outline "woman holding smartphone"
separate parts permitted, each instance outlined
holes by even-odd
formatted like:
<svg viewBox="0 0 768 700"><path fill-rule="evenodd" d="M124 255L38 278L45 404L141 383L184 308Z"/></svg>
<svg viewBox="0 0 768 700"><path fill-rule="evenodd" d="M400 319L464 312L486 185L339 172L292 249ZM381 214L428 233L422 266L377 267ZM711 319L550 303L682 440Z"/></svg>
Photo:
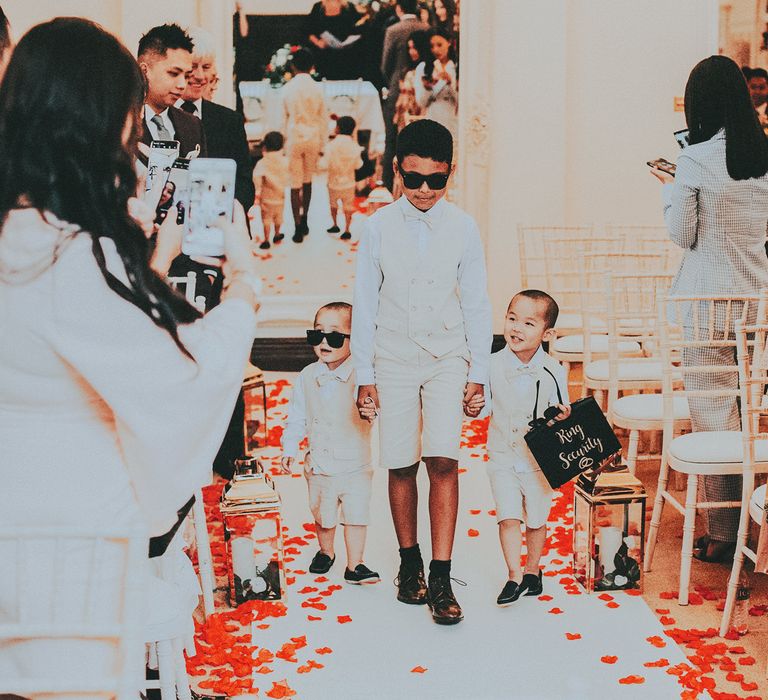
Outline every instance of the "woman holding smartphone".
<svg viewBox="0 0 768 700"><path fill-rule="evenodd" d="M689 77L685 92L685 109L690 144L679 155L675 177L656 169L650 170L663 184L664 216L672 241L686 251L669 293L680 296L755 295L768 285L768 260L764 246L768 226L768 141L760 128L743 74L735 62L725 56L711 56L695 66ZM706 509L707 533L696 542L695 557L703 561L729 561L734 553L739 517L739 508ZM740 419L736 399L688 398L693 428L697 431L740 430ZM739 501L741 496L741 478L737 476L709 476L701 479L701 499L710 502ZM734 348L687 349L683 357L683 364L736 365ZM686 374L686 389L737 388L735 372L721 374Z"/></svg>
<svg viewBox="0 0 768 700"><path fill-rule="evenodd" d="M167 533L195 491L210 480L212 462L229 420L251 347L257 305L253 262L242 212L235 224L223 221L229 283L223 302L203 318L150 267L150 243L131 213L138 184L133 162L142 122L143 78L135 60L117 39L86 19L59 18L33 28L18 42L0 87L0 489L0 525L7 527L139 528L151 537ZM44 639L25 645L4 644L0 660L0 678L40 676L85 678L104 675L104 655L83 639L75 652L66 639ZM85 590L88 567L81 550L70 547L55 559L57 570L51 574L52 555L30 545L33 581L37 588L35 615L45 624L53 601L78 601ZM17 605L17 551L0 543L0 621L5 622ZM117 574L102 584L104 621L114 619L123 583ZM157 244L169 259L178 252L179 228L169 221L176 242Z"/></svg>

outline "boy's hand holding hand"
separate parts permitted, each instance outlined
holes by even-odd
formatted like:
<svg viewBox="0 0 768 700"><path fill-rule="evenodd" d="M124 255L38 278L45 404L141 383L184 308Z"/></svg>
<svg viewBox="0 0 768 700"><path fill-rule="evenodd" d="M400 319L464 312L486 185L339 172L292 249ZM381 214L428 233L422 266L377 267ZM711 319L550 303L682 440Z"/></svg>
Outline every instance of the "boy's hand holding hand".
<svg viewBox="0 0 768 700"><path fill-rule="evenodd" d="M280 465L282 474L289 474L292 472L292 468L295 458L287 456L283 456L281 459L281 463Z"/></svg>
<svg viewBox="0 0 768 700"><path fill-rule="evenodd" d="M375 384L363 385L359 386L356 404L361 418L368 420L371 423L377 414L379 406L379 400L377 390Z"/></svg>
<svg viewBox="0 0 768 700"><path fill-rule="evenodd" d="M476 418L485 406L485 400L484 395L476 394L464 408L466 416Z"/></svg>
<svg viewBox="0 0 768 700"><path fill-rule="evenodd" d="M464 392L463 401L463 408L466 415L474 418L482 407L482 404L477 412L473 414L469 412L471 407L477 403L473 404L473 399L479 396L484 406L484 386L485 385L473 382L467 382Z"/></svg>

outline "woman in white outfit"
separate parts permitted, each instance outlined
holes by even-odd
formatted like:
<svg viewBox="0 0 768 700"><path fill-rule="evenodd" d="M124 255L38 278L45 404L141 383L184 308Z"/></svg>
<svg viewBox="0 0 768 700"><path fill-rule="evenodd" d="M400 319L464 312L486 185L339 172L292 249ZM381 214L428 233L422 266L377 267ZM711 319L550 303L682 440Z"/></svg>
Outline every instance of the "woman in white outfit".
<svg viewBox="0 0 768 700"><path fill-rule="evenodd" d="M118 40L88 20L60 18L33 28L18 43L0 88L0 480L0 526L69 526L95 529L138 525L149 536L163 535L177 522L177 513L210 478L211 465L231 415L253 338L256 280L242 217L237 225L222 221L230 282L223 303L203 318L150 267L150 241L128 211L138 187L133 163L142 122L143 80L136 62ZM0 644L0 678L84 673L99 676L99 650L77 649L63 639L23 644ZM78 551L66 551L56 576L46 552L38 550L32 564L37 574L23 584L37 587L40 622L45 621L51 600L75 601L85 581ZM9 621L17 602L15 549L0 550L0 623ZM177 231L173 220L158 235L168 261L174 255L166 247ZM103 615L109 620L114 614L106 585ZM115 575L112 589L119 592L122 582Z"/></svg>
<svg viewBox="0 0 768 700"><path fill-rule="evenodd" d="M456 65L452 57L451 36L443 29L437 28L430 31L430 43L432 58L419 64L415 69L414 88L416 102L424 111L424 116L441 124L450 130L456 144L457 126L458 90Z"/></svg>

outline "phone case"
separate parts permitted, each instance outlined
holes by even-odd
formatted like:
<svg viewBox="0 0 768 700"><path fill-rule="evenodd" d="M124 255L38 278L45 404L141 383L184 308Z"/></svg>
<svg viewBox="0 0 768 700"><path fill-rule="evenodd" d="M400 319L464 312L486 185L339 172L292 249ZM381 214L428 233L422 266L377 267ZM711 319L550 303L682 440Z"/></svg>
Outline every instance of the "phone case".
<svg viewBox="0 0 768 700"><path fill-rule="evenodd" d="M233 211L236 165L233 159L220 159L197 158L190 161L189 170L189 196L184 235L182 241L182 253L191 256L219 257L224 254L223 232L214 225L221 214L231 220Z"/></svg>
<svg viewBox="0 0 768 700"><path fill-rule="evenodd" d="M151 209L156 209L161 199L174 161L178 158L179 148L179 141L151 141L145 186L144 200Z"/></svg>

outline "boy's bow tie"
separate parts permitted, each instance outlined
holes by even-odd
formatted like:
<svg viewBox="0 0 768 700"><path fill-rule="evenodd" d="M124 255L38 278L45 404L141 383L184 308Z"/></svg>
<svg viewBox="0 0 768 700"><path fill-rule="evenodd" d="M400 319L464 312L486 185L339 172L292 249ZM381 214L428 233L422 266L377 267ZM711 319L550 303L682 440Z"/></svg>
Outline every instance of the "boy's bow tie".
<svg viewBox="0 0 768 700"><path fill-rule="evenodd" d="M433 227L433 223L430 217L425 213L420 212L416 211L407 211L405 214L406 221L412 220L424 222L430 229Z"/></svg>
<svg viewBox="0 0 768 700"><path fill-rule="evenodd" d="M317 376L317 382L319 386L323 386L332 381L336 380L341 381L341 378L334 372L328 371L321 374Z"/></svg>
<svg viewBox="0 0 768 700"><path fill-rule="evenodd" d="M539 372L539 368L534 366L527 365L522 365L517 367L507 369L506 374L507 379L511 381L522 376L536 376Z"/></svg>

